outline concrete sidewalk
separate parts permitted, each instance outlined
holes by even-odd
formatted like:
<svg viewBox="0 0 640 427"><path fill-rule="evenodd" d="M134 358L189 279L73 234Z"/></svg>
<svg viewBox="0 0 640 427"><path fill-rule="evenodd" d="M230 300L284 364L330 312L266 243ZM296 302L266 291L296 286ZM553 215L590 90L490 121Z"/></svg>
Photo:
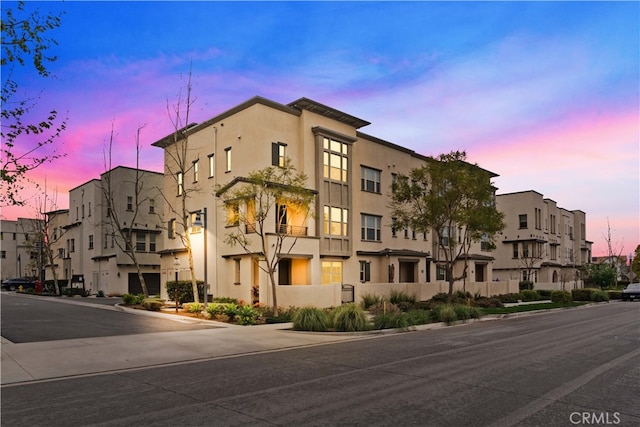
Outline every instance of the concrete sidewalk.
<svg viewBox="0 0 640 427"><path fill-rule="evenodd" d="M1 344L1 370L0 385L5 385L67 377L119 371L123 370L205 360L338 342L373 337L353 334L321 334L289 331L291 324L240 326L216 322L216 328L183 332L170 332L26 343L13 343L3 338ZM159 316L179 322L191 321L212 323L209 321L190 319L181 316L123 308L119 309L147 316ZM64 303L76 303L101 309L106 307L67 299Z"/></svg>

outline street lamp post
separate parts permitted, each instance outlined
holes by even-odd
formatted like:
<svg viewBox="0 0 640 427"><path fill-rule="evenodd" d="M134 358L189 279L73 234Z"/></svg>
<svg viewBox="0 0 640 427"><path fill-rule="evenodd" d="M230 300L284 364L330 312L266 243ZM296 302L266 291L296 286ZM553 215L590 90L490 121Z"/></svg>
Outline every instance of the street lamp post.
<svg viewBox="0 0 640 427"><path fill-rule="evenodd" d="M203 254L204 260L204 273L203 296L203 310L206 312L208 300L208 290L209 286L208 281L207 256L207 209L208 208L204 207L201 214L199 213L196 217L196 219L193 224L194 227L202 227L204 235L203 236L203 241L204 249Z"/></svg>

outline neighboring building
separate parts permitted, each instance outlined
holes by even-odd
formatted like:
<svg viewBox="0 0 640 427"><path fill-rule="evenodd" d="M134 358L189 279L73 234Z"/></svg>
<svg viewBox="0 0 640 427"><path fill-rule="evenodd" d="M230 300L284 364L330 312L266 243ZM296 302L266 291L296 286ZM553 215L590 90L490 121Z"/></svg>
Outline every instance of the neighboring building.
<svg viewBox="0 0 640 427"><path fill-rule="evenodd" d="M496 207L504 213L506 226L498 240L493 269L494 278L498 280L516 280L533 282L536 288L549 289L570 289L582 286L578 270L580 266L590 262L592 242L586 240L586 214L579 210L571 211L558 207L555 201L545 198L535 190L496 195Z"/></svg>
<svg viewBox="0 0 640 427"><path fill-rule="evenodd" d="M628 260L626 255L613 255L611 256L601 256L592 258L592 263L597 264L605 264L610 266L616 270L617 274L617 280L623 282L630 281L630 276L631 255Z"/></svg>
<svg viewBox="0 0 640 427"><path fill-rule="evenodd" d="M117 195L112 206L124 227L134 231L132 241L128 243L134 247L150 294L160 294L160 275L158 251L162 250L162 220L163 200L161 196L162 173L140 170L139 181L143 186L143 193L139 200L138 215L134 223L132 218L136 210L135 196L136 168L117 167L102 174L100 179L91 180L71 190L69 194L69 209L49 213L49 223L54 241L54 253L58 254L56 264L58 279L67 280L70 286L83 288L93 293L101 291L107 294L140 293L141 289L134 262L117 245L118 234L114 230L103 189L107 178L111 179L113 194ZM47 279L53 278L50 264L47 269Z"/></svg>
<svg viewBox="0 0 640 427"><path fill-rule="evenodd" d="M418 299L427 299L436 293L448 290L436 257L431 233L425 235L409 230L395 230L388 206L390 187L395 176L423 165L427 158L411 150L360 132L368 122L306 98L284 105L259 97L255 97L201 124L191 125L184 131L188 137L188 169L177 168L175 160L183 141L175 142L174 133L152 144L165 150L164 193L169 201L164 210L167 230L161 264L162 284L175 279L189 279L189 266L182 240L177 238L180 210L170 206L179 204L184 191L198 195L187 198L196 277L210 284L210 294L270 304L269 280L259 267L260 259L259 248L252 254L226 244L225 237L231 228L245 225L227 222L227 208L214 195L214 190L227 185L238 185L252 172L271 166L279 166L286 156L297 170L308 176L307 188L316 192L315 214L304 223L297 222L294 212L287 212L287 232L298 239L292 251L282 255L278 271L278 301L281 306L312 304L319 306L332 306L367 293L387 293L391 288L416 294ZM493 294L509 292L509 284L492 282L493 254L480 243L471 248L467 290ZM207 224L202 233L201 223Z"/></svg>
<svg viewBox="0 0 640 427"><path fill-rule="evenodd" d="M39 227L36 219L23 218L19 218L15 221L5 220L0 220L0 254L1 280L18 277L35 278L40 278L42 267L42 254L40 250Z"/></svg>

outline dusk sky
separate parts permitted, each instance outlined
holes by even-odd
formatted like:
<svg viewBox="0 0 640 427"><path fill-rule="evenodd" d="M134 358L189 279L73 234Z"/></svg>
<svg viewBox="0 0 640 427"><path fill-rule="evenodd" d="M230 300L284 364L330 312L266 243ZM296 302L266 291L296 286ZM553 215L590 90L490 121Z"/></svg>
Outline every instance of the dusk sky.
<svg viewBox="0 0 640 427"><path fill-rule="evenodd" d="M68 119L68 126L55 146L67 156L37 169L30 177L58 191L58 208L68 208L68 191L105 172L104 155L113 123L116 133L112 164L135 167L135 132L143 124L141 168L162 172L163 150L149 145L173 131L166 104L174 104L191 65L194 101L191 121L202 122L257 95L285 104L304 96L372 123L360 131L428 155L466 149L468 160L500 175L494 180L500 194L534 189L567 210L581 210L587 213L587 239L593 242L593 255L606 255L605 238L609 222L615 247L626 255L633 252L640 241L640 2L94 2L27 2L27 10L40 9L41 13L64 11L61 26L50 34L59 44L50 51L59 58L48 67L55 78L40 78L28 67L16 67L12 73L24 94L41 95L36 109L44 112L55 109ZM2 208L2 218L34 217L35 208ZM2 8L15 8L16 3L2 0Z"/></svg>

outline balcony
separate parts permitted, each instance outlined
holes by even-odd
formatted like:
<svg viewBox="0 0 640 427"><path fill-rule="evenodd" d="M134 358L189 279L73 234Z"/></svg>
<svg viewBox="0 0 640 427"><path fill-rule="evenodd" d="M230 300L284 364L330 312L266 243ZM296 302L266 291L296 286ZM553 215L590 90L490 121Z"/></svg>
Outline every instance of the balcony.
<svg viewBox="0 0 640 427"><path fill-rule="evenodd" d="M285 224L281 224L278 228L277 232L280 234L299 237L300 236L308 236L308 227L304 226L293 226Z"/></svg>

